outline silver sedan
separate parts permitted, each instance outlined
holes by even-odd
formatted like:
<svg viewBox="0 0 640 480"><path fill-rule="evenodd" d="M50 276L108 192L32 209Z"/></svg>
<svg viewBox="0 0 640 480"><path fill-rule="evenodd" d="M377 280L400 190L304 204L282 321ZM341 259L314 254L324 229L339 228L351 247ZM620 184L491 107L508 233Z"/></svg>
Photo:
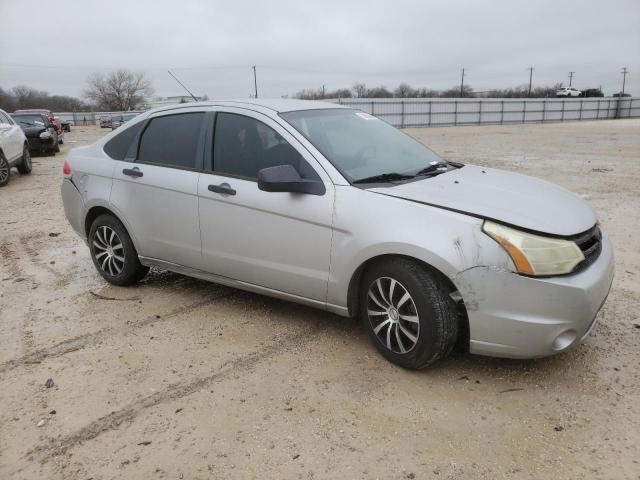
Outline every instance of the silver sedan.
<svg viewBox="0 0 640 480"><path fill-rule="evenodd" d="M118 285L134 284L153 266L227 285L317 307L347 317L360 317L377 349L389 360L406 368L420 368L448 355L455 347L486 355L521 358L551 355L576 345L588 334L613 283L613 255L610 240L600 231L594 211L582 198L558 186L519 174L446 161L405 134L371 115L333 104L292 100L259 100L194 103L144 112L91 146L73 149L64 167L62 194L67 218L80 236L86 239L97 271L109 282Z"/></svg>

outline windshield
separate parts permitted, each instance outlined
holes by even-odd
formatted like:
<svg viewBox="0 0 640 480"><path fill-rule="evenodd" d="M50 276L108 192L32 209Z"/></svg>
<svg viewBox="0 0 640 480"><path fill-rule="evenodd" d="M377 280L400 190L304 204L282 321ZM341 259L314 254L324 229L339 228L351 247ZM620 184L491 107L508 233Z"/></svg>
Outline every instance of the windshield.
<svg viewBox="0 0 640 480"><path fill-rule="evenodd" d="M371 115L351 109L326 109L297 111L282 113L282 117L304 136L351 182L391 173L412 176L434 164L443 160L426 147L387 123Z"/></svg>
<svg viewBox="0 0 640 480"><path fill-rule="evenodd" d="M38 114L28 115L15 115L10 115L16 123L23 125L33 125L44 126L44 122L42 116Z"/></svg>

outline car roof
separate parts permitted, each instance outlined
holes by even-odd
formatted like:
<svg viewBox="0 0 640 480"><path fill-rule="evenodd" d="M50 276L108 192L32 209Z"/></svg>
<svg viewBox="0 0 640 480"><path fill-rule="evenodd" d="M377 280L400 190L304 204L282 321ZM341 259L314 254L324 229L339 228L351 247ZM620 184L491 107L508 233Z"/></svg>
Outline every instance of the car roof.
<svg viewBox="0 0 640 480"><path fill-rule="evenodd" d="M20 110L15 110L14 113L41 113L46 114L53 113L49 110L45 109L18 109Z"/></svg>
<svg viewBox="0 0 640 480"><path fill-rule="evenodd" d="M247 108L259 110L267 110L278 113L293 111L317 109L349 108L349 107L329 102L293 99L249 99L235 100L232 99L228 100L215 100L195 102L190 102L182 104L161 107L151 110L150 113L179 109L180 108L189 108L201 106L234 106L242 108Z"/></svg>

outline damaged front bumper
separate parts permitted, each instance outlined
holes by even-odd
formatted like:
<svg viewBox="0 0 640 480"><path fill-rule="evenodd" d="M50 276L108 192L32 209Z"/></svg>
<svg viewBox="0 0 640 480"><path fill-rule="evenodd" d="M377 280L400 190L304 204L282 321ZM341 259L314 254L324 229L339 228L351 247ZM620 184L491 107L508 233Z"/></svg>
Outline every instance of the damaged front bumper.
<svg viewBox="0 0 640 480"><path fill-rule="evenodd" d="M574 275L544 278L538 278L522 276L504 269L480 266L471 268L457 274L454 280L465 303L469 319L470 339L470 352L483 355L513 358L531 358L552 355L578 344L589 333L608 294L613 280L614 268L612 247L608 238L603 235L601 253L597 260L585 270Z"/></svg>

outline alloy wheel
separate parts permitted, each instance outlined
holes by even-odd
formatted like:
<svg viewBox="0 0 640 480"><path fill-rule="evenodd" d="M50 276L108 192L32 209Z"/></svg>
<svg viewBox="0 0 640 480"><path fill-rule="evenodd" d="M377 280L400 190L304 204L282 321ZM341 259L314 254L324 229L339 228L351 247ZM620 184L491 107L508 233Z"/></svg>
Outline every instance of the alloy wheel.
<svg viewBox="0 0 640 480"><path fill-rule="evenodd" d="M415 346L419 338L420 326L416 305L406 288L395 279L387 277L381 277L372 282L368 289L367 300L367 312L369 321L375 335L382 344L395 353L404 354L410 352Z"/></svg>
<svg viewBox="0 0 640 480"><path fill-rule="evenodd" d="M122 243L116 232L108 226L103 225L97 228L93 239L94 255L101 269L106 273L112 276L118 276L122 271L125 264L124 248Z"/></svg>
<svg viewBox="0 0 640 480"><path fill-rule="evenodd" d="M0 184L3 184L8 179L10 172L9 164L7 162L4 158L0 158Z"/></svg>

